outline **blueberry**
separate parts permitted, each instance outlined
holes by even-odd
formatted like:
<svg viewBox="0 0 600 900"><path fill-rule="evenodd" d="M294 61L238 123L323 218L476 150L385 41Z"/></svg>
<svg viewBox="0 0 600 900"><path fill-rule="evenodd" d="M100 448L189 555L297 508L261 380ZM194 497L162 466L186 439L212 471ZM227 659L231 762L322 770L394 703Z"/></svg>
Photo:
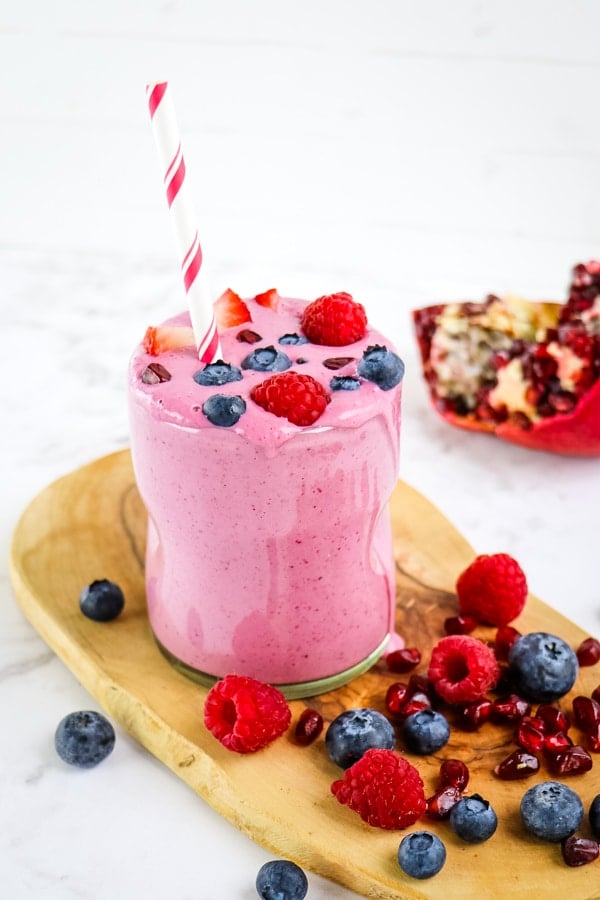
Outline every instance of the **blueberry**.
<svg viewBox="0 0 600 900"><path fill-rule="evenodd" d="M277 350L271 345L270 346L258 348L251 352L241 363L242 369L250 369L263 372L280 372L291 368L291 361L287 355Z"/></svg>
<svg viewBox="0 0 600 900"><path fill-rule="evenodd" d="M403 377L405 369L404 363L395 353L380 345L375 345L367 348L358 366L358 374L362 377L377 384L383 390L390 390L399 384Z"/></svg>
<svg viewBox="0 0 600 900"><path fill-rule="evenodd" d="M423 709L408 716L403 724L402 736L408 750L421 755L431 754L442 748L448 742L450 735L450 728L447 720L444 715L431 709Z"/></svg>
<svg viewBox="0 0 600 900"><path fill-rule="evenodd" d="M351 376L333 376L329 383L332 390L347 390L352 391L360 388L360 381L358 378Z"/></svg>
<svg viewBox="0 0 600 900"><path fill-rule="evenodd" d="M214 425L225 427L230 427L236 424L246 409L246 404L242 397L238 395L215 394L210 397L203 403L202 410L207 419Z"/></svg>
<svg viewBox="0 0 600 900"><path fill-rule="evenodd" d="M579 668L576 654L568 644L560 638L544 632L532 632L519 637L510 648L508 659L508 677L515 692L530 700L544 703L553 701L567 693L573 685L577 677Z"/></svg>
<svg viewBox="0 0 600 900"><path fill-rule="evenodd" d="M521 818L526 829L540 839L552 842L559 842L572 834L579 828L584 812L582 801L575 792L560 782L546 781L533 786L523 795L520 806Z"/></svg>
<svg viewBox="0 0 600 900"><path fill-rule="evenodd" d="M478 843L488 840L495 832L497 828L497 817L490 803L477 794L462 798L452 807L449 817L450 826L457 836L468 843Z"/></svg>
<svg viewBox="0 0 600 900"><path fill-rule="evenodd" d="M400 867L405 873L414 878L425 879L433 876L441 870L446 860L446 848L438 836L426 830L412 832L402 839L398 851L398 860Z"/></svg>
<svg viewBox="0 0 600 900"><path fill-rule="evenodd" d="M347 769L361 758L366 751L371 748L384 749L393 749L396 743L394 730L391 724L381 713L369 708L359 708L346 711L337 716L330 724L326 734L325 742L327 751L331 760L342 768Z"/></svg>
<svg viewBox="0 0 600 900"><path fill-rule="evenodd" d="M193 377L195 382L203 386L219 386L228 383L242 380L242 373L240 369L219 359L217 362L208 364L201 370L195 373Z"/></svg>
<svg viewBox="0 0 600 900"><path fill-rule="evenodd" d="M81 768L91 768L97 765L112 752L115 742L115 732L109 721L102 714L92 711L78 711L68 715L61 720L55 732L55 747L58 754L66 763Z"/></svg>
<svg viewBox="0 0 600 900"><path fill-rule="evenodd" d="M259 897L265 900L304 900L308 891L308 882L304 871L296 864L287 860L276 860L265 863L259 870L256 880L256 889Z"/></svg>
<svg viewBox="0 0 600 900"><path fill-rule="evenodd" d="M300 345L308 343L308 339L304 335L300 335L296 333L288 333L280 336L278 343L282 345Z"/></svg>
<svg viewBox="0 0 600 900"><path fill-rule="evenodd" d="M87 617L93 620L104 622L114 619L122 612L124 605L124 596L120 587L115 583L106 579L96 580L84 587L80 594L79 601L81 612Z"/></svg>
<svg viewBox="0 0 600 900"><path fill-rule="evenodd" d="M600 838L600 793L593 798L589 811L589 822L592 833L596 838Z"/></svg>

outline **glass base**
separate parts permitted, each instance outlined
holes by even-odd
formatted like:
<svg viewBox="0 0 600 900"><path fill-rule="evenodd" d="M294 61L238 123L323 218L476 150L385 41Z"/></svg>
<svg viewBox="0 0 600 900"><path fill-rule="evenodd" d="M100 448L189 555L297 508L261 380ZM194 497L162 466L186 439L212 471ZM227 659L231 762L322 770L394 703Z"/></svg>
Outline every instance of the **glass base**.
<svg viewBox="0 0 600 900"><path fill-rule="evenodd" d="M334 690L348 683L368 670L377 662L383 653L390 638L389 633L377 648L365 659L351 667L339 673L310 681L286 684L274 684L284 695L288 699L297 699L314 696ZM176 657L155 638L156 642L161 652L175 669L190 679L204 687L211 687L223 676L213 676L196 669Z"/></svg>

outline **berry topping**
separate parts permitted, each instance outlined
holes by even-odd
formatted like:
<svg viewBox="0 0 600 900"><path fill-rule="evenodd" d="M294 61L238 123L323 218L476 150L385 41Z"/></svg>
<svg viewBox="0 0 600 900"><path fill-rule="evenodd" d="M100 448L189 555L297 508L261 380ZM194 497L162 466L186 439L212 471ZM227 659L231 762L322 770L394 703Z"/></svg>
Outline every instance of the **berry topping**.
<svg viewBox="0 0 600 900"><path fill-rule="evenodd" d="M323 365L327 368L331 370L335 371L342 368L350 363L354 361L354 357L329 357L323 361Z"/></svg>
<svg viewBox="0 0 600 900"><path fill-rule="evenodd" d="M490 803L477 794L473 794L468 797L464 797L455 804L450 811L449 822L452 829L459 838L470 843L480 843L490 839L497 829L497 817Z"/></svg>
<svg viewBox="0 0 600 900"><path fill-rule="evenodd" d="M480 555L462 572L457 581L456 587L461 615L470 616L484 623L499 626L506 625L520 614L524 607L528 590L525 575L516 561L509 554L500 553L491 555Z"/></svg>
<svg viewBox="0 0 600 900"><path fill-rule="evenodd" d="M236 336L236 340L241 343L245 343L252 344L260 342L262 339L261 335L254 330L245 328L239 331Z"/></svg>
<svg viewBox="0 0 600 900"><path fill-rule="evenodd" d="M330 381L330 388L335 391L340 390L347 390L352 391L360 389L360 381L358 378L351 376L333 376Z"/></svg>
<svg viewBox="0 0 600 900"><path fill-rule="evenodd" d="M402 839L398 851L398 862L401 869L411 877L419 879L427 879L437 874L445 864L446 856L446 848L438 836L428 831L413 831Z"/></svg>
<svg viewBox="0 0 600 900"><path fill-rule="evenodd" d="M286 333L280 337L278 343L285 346L285 345L294 346L306 344L308 343L308 339L304 335L300 335L296 333Z"/></svg>
<svg viewBox="0 0 600 900"><path fill-rule="evenodd" d="M428 676L439 696L448 703L467 703L481 698L483 694L497 683L500 671L493 651L481 641L468 635L448 635L440 640L433 648L428 672Z"/></svg>
<svg viewBox="0 0 600 900"><path fill-rule="evenodd" d="M79 711L70 714L61 720L55 732L55 747L58 754L66 763L81 768L92 768L105 759L113 750L115 743L115 732L110 722L100 713L93 711Z"/></svg>
<svg viewBox="0 0 600 900"><path fill-rule="evenodd" d="M236 424L246 409L246 404L242 397L238 395L215 394L208 398L202 405L202 411L206 417L212 424L223 427L230 427Z"/></svg>
<svg viewBox="0 0 600 900"><path fill-rule="evenodd" d="M540 839L552 842L559 842L572 834L578 829L583 818L584 808L581 800L575 792L560 782L546 781L533 786L523 795L520 805L521 818L526 829Z"/></svg>
<svg viewBox="0 0 600 900"><path fill-rule="evenodd" d="M240 369L232 365L221 360L219 360L214 363L207 364L204 368L195 373L193 377L196 383L203 386L219 386L228 383L242 380L242 374Z"/></svg>
<svg viewBox="0 0 600 900"><path fill-rule="evenodd" d="M533 701L549 702L563 696L572 688L578 673L578 664L576 655L569 645L560 638L543 632L533 632L519 637L510 648L508 659L508 677L515 690L524 697Z"/></svg>
<svg viewBox="0 0 600 900"><path fill-rule="evenodd" d="M195 347L195 340L192 328L187 326L173 326L163 325L157 327L149 326L146 331L142 343L143 349L150 355L156 356L164 352L184 348L191 348Z"/></svg>
<svg viewBox="0 0 600 900"><path fill-rule="evenodd" d="M286 860L276 860L265 863L259 870L256 880L256 889L258 896L264 900L304 900L308 891L308 880L303 870L294 862Z"/></svg>
<svg viewBox="0 0 600 900"><path fill-rule="evenodd" d="M364 821L371 825L389 830L406 828L414 824L425 813L426 805L423 782L416 768L403 757L391 750L381 749L370 749L344 773L344 777L331 785L331 790L337 800L359 814Z"/></svg>
<svg viewBox="0 0 600 900"><path fill-rule="evenodd" d="M326 750L330 758L334 763L342 768L347 769L360 759L368 749L374 748L391 750L395 747L396 741L394 730L391 724L381 713L369 708L359 708L346 711L337 716L330 724L325 737Z"/></svg>
<svg viewBox="0 0 600 900"><path fill-rule="evenodd" d="M363 306L353 300L352 296L344 291L320 297L307 305L302 316L302 328L308 339L314 344L330 346L342 346L352 344L365 336L367 329L367 317Z"/></svg>
<svg viewBox="0 0 600 900"><path fill-rule="evenodd" d="M161 363L152 363L143 370L141 377L142 382L146 384L154 384L168 382L171 378L171 374Z"/></svg>
<svg viewBox="0 0 600 900"><path fill-rule="evenodd" d="M419 755L433 754L446 745L450 736L450 729L447 719L439 712L429 709L423 709L408 716L403 724L402 733L403 740L408 750Z"/></svg>
<svg viewBox="0 0 600 900"><path fill-rule="evenodd" d="M254 300L258 304L274 311L278 308L280 301L280 296L275 288L273 288L255 296Z"/></svg>
<svg viewBox="0 0 600 900"><path fill-rule="evenodd" d="M250 313L247 306L237 293L228 288L213 304L216 325L219 330L223 330L252 321Z"/></svg>
<svg viewBox="0 0 600 900"><path fill-rule="evenodd" d="M242 368L246 370L250 369L261 372L281 372L289 369L291 365L291 361L287 355L278 351L271 345L270 346L258 348L250 353L241 363Z"/></svg>
<svg viewBox="0 0 600 900"><path fill-rule="evenodd" d="M228 749L240 753L250 753L262 749L286 731L290 723L291 713L285 697L274 687L246 676L232 675L226 676L215 684L208 692L204 707L204 721L207 728L219 742Z"/></svg>
<svg viewBox="0 0 600 900"><path fill-rule="evenodd" d="M308 426L314 424L323 413L330 401L330 397L321 384L309 375L305 375L292 371L271 376L251 390L251 398L261 407L274 415L286 418L292 423L299 426Z"/></svg>
<svg viewBox="0 0 600 900"><path fill-rule="evenodd" d="M97 621L104 622L112 620L119 616L124 607L124 595L119 585L107 579L96 580L84 587L80 594L79 601L81 612L90 619Z"/></svg>
<svg viewBox="0 0 600 900"><path fill-rule="evenodd" d="M380 345L368 347L358 365L358 374L365 379L374 383L381 389L385 391L391 390L401 382L404 375L404 363L395 353Z"/></svg>
<svg viewBox="0 0 600 900"><path fill-rule="evenodd" d="M301 714L296 724L295 731L295 739L297 743L303 746L307 746L313 742L320 734L323 728L323 719L320 713L313 709L307 708Z"/></svg>

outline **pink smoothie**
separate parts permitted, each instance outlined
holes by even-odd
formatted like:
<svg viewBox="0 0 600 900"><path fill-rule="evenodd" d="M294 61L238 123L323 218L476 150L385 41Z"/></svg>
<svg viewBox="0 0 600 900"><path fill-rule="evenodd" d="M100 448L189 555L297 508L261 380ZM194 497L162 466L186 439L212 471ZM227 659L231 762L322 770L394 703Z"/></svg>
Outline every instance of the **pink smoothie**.
<svg viewBox="0 0 600 900"><path fill-rule="evenodd" d="M146 581L148 612L153 633L168 656L202 681L236 672L285 687L288 696L303 696L342 683L374 663L394 629L395 584L388 502L398 476L401 383L387 390L361 377L358 390L331 390L333 376L355 376L364 351L372 345L392 346L382 335L371 329L361 341L342 347L278 344L282 335L301 332L302 300L282 299L276 311L247 300L252 321L220 333L223 360L241 370L242 379L214 387L197 384L193 375L203 369L192 346L151 356L139 345L130 363L129 384L132 454L137 483L148 514ZM271 345L289 357L292 370L314 376L332 397L323 415L310 427L298 426L261 408L249 395L254 385L274 374L242 368L242 361L254 350ZM247 406L237 423L229 427L212 424L203 413L203 403L213 394L239 395ZM168 371L171 379L148 385L141 379L145 368L158 362ZM251 345L237 338L247 328L259 334L261 340ZM352 358L336 371L323 364L325 359ZM190 325L187 313L170 320L169 324Z"/></svg>

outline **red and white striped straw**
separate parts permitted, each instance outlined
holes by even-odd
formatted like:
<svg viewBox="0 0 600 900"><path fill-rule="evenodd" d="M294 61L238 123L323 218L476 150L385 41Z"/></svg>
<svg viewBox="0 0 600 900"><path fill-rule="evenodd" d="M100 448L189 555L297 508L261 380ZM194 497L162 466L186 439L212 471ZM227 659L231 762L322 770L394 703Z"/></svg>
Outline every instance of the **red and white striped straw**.
<svg viewBox="0 0 600 900"><path fill-rule="evenodd" d="M154 137L164 181L171 222L179 256L192 324L200 360L206 363L213 362L222 356L205 269L202 265L202 252L186 171L175 113L167 81L147 84L146 90Z"/></svg>

